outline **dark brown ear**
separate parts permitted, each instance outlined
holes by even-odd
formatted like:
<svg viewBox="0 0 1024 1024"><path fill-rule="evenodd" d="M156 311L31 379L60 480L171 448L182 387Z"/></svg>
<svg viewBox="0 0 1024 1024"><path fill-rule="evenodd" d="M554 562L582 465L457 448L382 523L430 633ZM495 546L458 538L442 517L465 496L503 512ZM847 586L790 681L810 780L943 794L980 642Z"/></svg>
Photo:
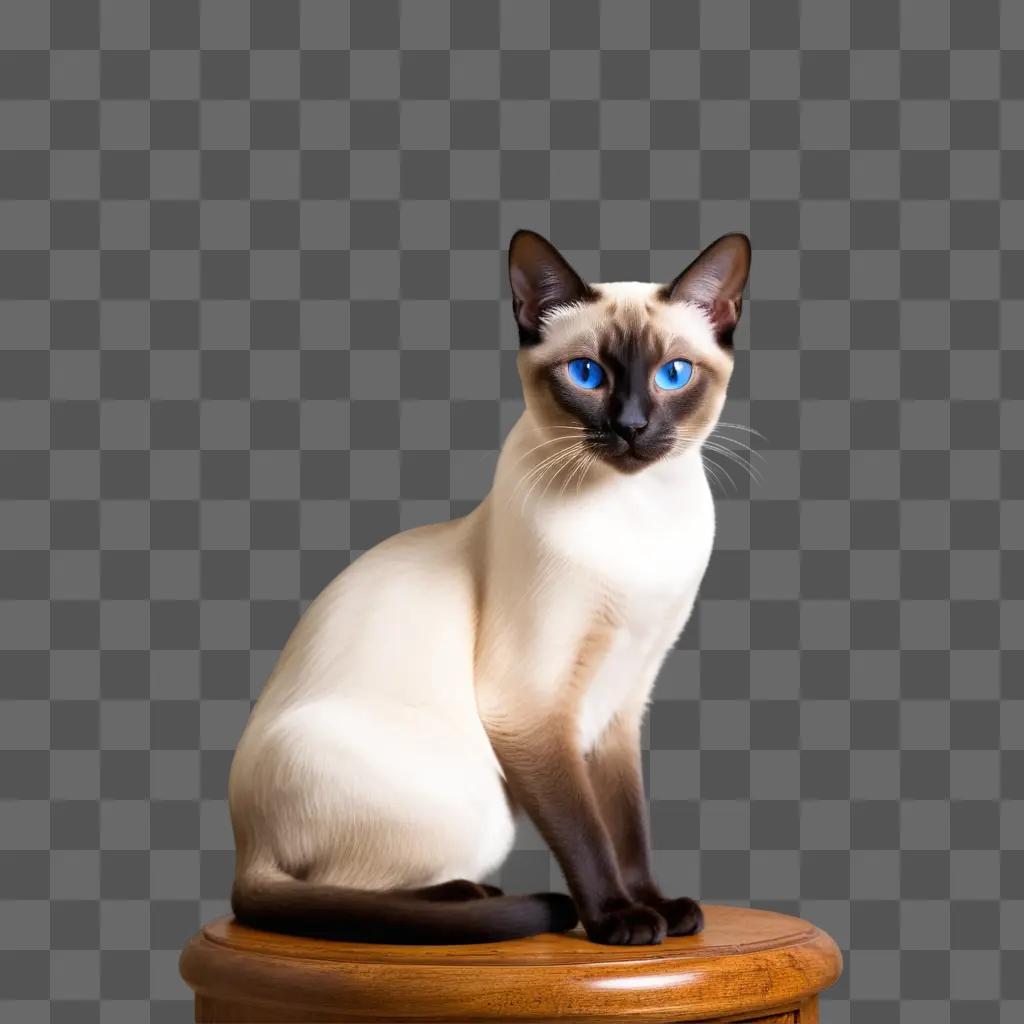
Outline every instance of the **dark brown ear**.
<svg viewBox="0 0 1024 1024"><path fill-rule="evenodd" d="M733 233L724 236L712 243L676 278L662 289L662 296L667 302L686 301L700 305L709 313L721 345L731 346L733 332L741 313L743 292L749 272L751 260L751 246L746 234Z"/></svg>
<svg viewBox="0 0 1024 1024"><path fill-rule="evenodd" d="M521 229L514 234L509 245L509 275L513 301L513 310L519 329L521 346L540 342L540 327L543 314L559 305L594 298L594 293L551 243L535 232Z"/></svg>

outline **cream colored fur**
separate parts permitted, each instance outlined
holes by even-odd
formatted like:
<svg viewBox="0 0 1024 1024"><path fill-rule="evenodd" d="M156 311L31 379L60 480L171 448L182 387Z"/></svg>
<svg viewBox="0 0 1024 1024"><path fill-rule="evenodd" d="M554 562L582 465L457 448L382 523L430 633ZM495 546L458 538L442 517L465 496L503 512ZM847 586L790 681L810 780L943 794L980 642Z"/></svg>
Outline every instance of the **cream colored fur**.
<svg viewBox="0 0 1024 1024"><path fill-rule="evenodd" d="M598 304L556 312L547 323L545 343L518 356L527 406L502 447L491 493L464 518L402 532L359 557L310 605L287 644L240 740L229 781L239 877L290 876L370 890L428 885L456 878L481 879L503 862L514 840L514 817L487 729L530 730L570 716L575 741L587 751L616 713L642 716L659 666L690 614L711 551L715 516L697 439L680 439L680 450L631 475L601 462L568 462L541 463L576 440L572 425L552 416L533 380L534 363L577 349L610 313L656 319L661 336L716 381L702 430L705 437L719 415L731 366L698 307L655 302L655 285L628 283L594 286L602 297ZM595 665L581 685L573 661L594 635Z"/></svg>

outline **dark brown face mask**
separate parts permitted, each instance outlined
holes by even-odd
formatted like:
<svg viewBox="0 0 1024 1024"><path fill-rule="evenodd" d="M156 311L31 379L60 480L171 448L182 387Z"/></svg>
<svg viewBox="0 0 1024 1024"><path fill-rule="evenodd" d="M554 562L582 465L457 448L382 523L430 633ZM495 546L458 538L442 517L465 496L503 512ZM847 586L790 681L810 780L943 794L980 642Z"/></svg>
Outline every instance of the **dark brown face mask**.
<svg viewBox="0 0 1024 1024"><path fill-rule="evenodd" d="M659 388L656 379L662 367L660 348L627 336L614 326L598 344L597 366L589 368L589 374L600 375L601 383L590 389L582 388L573 382L573 367L559 362L548 367L548 380L552 395L558 406L585 427L591 448L607 462L626 472L637 471L672 451L677 438L677 426L700 407L707 390L707 374L690 377L694 371L690 361L680 359L672 360L688 378L686 385L672 391Z"/></svg>
<svg viewBox="0 0 1024 1024"><path fill-rule="evenodd" d="M545 321L555 311L592 306L602 311L585 358L576 357L566 346L544 361L543 380L557 410L584 427L591 450L623 472L635 472L674 450L680 431L697 433L701 412L716 381L714 373L673 352L668 339L659 336L641 308L624 315L602 290L609 286L587 284L549 242L531 231L518 231L509 245L509 268L514 308L522 348L534 349L542 358L546 340ZM685 303L698 308L722 351L731 353L732 335L741 310L741 295L749 270L751 249L745 235L727 235L711 245L674 280L651 293L647 308Z"/></svg>

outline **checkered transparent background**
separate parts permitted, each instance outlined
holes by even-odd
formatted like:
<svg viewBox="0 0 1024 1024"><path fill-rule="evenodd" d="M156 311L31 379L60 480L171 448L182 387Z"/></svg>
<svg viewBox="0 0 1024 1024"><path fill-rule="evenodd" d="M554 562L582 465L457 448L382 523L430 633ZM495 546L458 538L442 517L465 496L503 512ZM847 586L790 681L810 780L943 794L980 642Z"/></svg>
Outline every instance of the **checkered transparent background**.
<svg viewBox="0 0 1024 1024"><path fill-rule="evenodd" d="M663 671L649 732L648 769L658 870L671 891L801 913L831 931L846 952L847 972L822 1006L827 1024L1005 1023L1024 1019L1024 462L1024 6L1015 0L657 0L152 0L5 0L0 6L0 460L0 987L12 1023L183 1022L192 1018L176 955L199 921L225 911L233 861L224 790L230 756L251 704L303 605L352 557L398 529L466 512L487 490L500 440L521 409L502 247L520 225L546 232L590 279L669 279L701 246L727 230L748 230L756 253L727 418L763 432L761 486L738 475L719 497L719 541L694 619ZM557 884L557 868L527 827L501 878L513 890Z"/></svg>

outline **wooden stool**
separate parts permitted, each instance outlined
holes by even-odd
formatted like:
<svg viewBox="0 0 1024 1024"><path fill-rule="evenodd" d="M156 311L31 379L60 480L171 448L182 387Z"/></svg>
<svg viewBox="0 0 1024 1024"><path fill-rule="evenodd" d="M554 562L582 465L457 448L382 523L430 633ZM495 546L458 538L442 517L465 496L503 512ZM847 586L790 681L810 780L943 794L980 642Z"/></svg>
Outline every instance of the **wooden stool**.
<svg viewBox="0 0 1024 1024"><path fill-rule="evenodd" d="M818 1024L818 994L841 975L841 956L832 938L805 921L771 912L707 905L705 931L697 937L668 939L660 946L615 947L592 944L579 931L497 943L454 946L389 946L293 938L249 929L225 917L207 926L189 942L180 959L181 974L195 993L196 1021L206 1024L289 1022L540 1022L544 1021L605 1022L757 1021L766 1024Z"/></svg>

